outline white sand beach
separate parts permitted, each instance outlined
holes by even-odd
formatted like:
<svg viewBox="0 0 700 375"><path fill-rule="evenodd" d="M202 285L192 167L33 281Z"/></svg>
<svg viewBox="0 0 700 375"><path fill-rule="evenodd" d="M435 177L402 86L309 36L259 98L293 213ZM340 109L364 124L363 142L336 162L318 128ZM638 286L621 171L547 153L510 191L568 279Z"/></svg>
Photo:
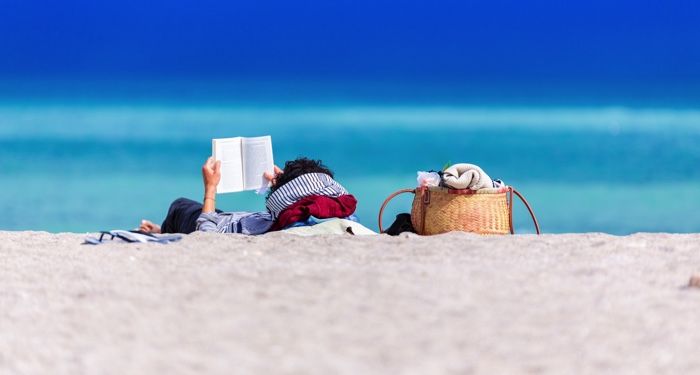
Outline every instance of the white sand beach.
<svg viewBox="0 0 700 375"><path fill-rule="evenodd" d="M278 233L257 237L196 233L173 245L110 244L97 246L80 245L85 235L35 232L0 232L0 374L247 374L367 374L692 374L700 372L700 289L686 287L691 274L700 272L700 235L637 234L626 238L599 234L485 237L455 233L433 237L343 236L301 237Z"/></svg>

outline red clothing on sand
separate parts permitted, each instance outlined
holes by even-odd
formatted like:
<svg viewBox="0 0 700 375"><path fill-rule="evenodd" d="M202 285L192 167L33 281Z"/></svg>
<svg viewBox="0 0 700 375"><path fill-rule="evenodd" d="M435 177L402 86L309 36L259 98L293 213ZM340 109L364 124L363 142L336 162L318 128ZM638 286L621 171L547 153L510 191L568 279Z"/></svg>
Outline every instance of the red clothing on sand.
<svg viewBox="0 0 700 375"><path fill-rule="evenodd" d="M356 208L357 202L353 195L342 195L336 198L316 195L303 198L282 211L277 220L269 231L279 230L297 222L306 220L311 216L321 219L330 218L343 218L352 215Z"/></svg>

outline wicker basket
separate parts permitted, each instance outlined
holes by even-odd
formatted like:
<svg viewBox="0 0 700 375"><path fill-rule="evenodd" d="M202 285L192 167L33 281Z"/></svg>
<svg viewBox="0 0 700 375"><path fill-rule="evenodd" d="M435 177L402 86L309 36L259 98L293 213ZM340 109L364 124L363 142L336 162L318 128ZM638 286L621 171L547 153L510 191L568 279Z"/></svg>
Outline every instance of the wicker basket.
<svg viewBox="0 0 700 375"><path fill-rule="evenodd" d="M395 192L386 199L379 212L379 229L383 234L382 218L383 212L387 204L395 197L403 193L415 193L412 206L411 215L412 224L417 233L423 235L431 235L455 231L463 231L481 234L514 234L512 219L513 194L517 195L523 202L527 208L533 220L537 234L540 234L540 228L533 211L530 206L521 194L511 187L477 190L457 190L438 187L406 189Z"/></svg>

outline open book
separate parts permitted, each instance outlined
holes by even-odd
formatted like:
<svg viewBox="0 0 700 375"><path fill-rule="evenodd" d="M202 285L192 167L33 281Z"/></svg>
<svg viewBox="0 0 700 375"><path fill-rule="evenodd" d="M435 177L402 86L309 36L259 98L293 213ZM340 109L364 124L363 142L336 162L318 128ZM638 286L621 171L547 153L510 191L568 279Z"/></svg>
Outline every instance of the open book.
<svg viewBox="0 0 700 375"><path fill-rule="evenodd" d="M268 186L268 182L263 176L263 172L274 172L274 167L271 136L249 138L239 137L212 140L212 154L215 159L221 161L221 180L217 187L217 193L227 193L248 190L257 190Z"/></svg>

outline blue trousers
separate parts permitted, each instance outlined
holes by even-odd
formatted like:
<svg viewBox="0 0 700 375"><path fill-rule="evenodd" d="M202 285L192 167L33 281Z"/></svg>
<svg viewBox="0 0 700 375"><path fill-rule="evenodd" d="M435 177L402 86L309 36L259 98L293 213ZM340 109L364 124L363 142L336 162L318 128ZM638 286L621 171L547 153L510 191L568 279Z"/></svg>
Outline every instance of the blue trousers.
<svg viewBox="0 0 700 375"><path fill-rule="evenodd" d="M185 198L179 198L171 203L168 213L161 226L161 233L179 233L188 234L196 231L197 222L196 222L200 215L203 207L201 203ZM220 210L216 210L217 212L221 212Z"/></svg>

